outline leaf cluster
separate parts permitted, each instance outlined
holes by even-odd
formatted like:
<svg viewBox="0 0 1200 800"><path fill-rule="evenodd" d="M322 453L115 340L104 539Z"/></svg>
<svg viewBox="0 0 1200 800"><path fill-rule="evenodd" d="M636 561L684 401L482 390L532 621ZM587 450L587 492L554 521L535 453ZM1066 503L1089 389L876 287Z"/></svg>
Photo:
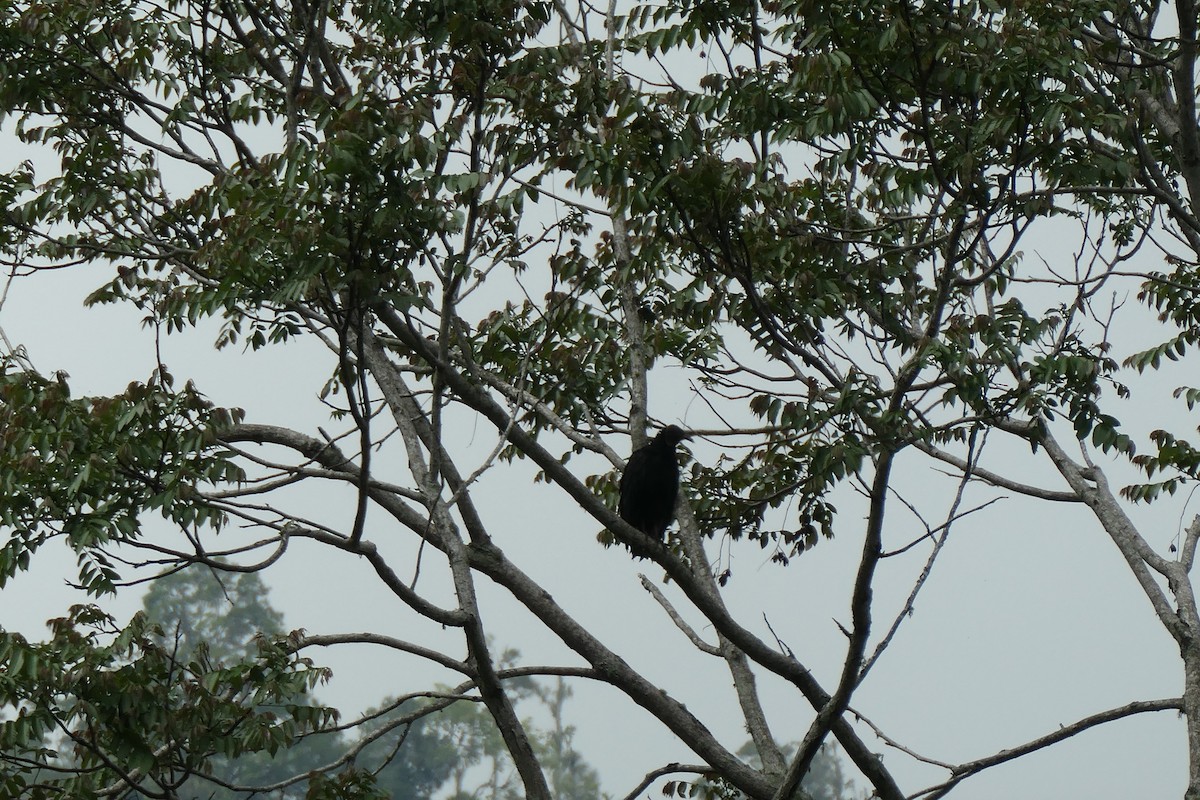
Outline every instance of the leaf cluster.
<svg viewBox="0 0 1200 800"><path fill-rule="evenodd" d="M92 595L113 591L118 575L104 548L110 544L137 540L143 533L144 515L151 511L185 529L201 526L221 527L225 516L201 498L204 487L241 481L245 474L216 443L217 432L241 418L241 411L214 408L190 382L180 391L172 390L170 375L163 370L149 383L133 382L117 396L72 398L65 375L50 379L7 362L0 374L0 492L5 498L0 507L0 524L13 532L0 550L0 585L27 566L32 554L50 539L63 538L79 557L79 582Z"/></svg>
<svg viewBox="0 0 1200 800"><path fill-rule="evenodd" d="M95 606L74 606L68 616L51 622L51 639L31 644L18 634L0 633L0 659L4 676L0 683L0 707L6 716L0 723L0 750L4 752L2 784L9 796L50 796L56 792L79 798L106 796L114 786L141 789L150 797L174 790L191 777L206 775L215 756L231 758L258 751L274 754L290 746L301 735L336 723L336 711L298 702L329 674L293 654L286 639L260 639L258 653L245 661L214 665L202 649L186 658L163 646L162 631L139 613L122 629Z"/></svg>

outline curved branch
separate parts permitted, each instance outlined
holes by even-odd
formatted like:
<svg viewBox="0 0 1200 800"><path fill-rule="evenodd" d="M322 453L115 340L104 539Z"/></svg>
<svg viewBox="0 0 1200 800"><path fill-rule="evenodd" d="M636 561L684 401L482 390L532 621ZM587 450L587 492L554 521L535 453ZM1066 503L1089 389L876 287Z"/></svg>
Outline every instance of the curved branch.
<svg viewBox="0 0 1200 800"><path fill-rule="evenodd" d="M459 609L452 610L444 609L429 602L407 586L394 571L377 549L374 543L368 540L362 540L352 545L345 536L330 534L314 530L292 531L292 536L299 536L333 546L350 553L365 557L377 574L393 593L421 615L447 626L462 627L467 623L467 614Z"/></svg>
<svg viewBox="0 0 1200 800"><path fill-rule="evenodd" d="M923 797L933 800L943 797L960 782L989 768L1018 758L1070 738L1085 730L1109 722L1142 713L1169 710L1183 710L1182 697L1147 701L1136 701L1121 707L1100 712L1058 729L1051 733L1015 747L1003 750L991 756L964 763L952 768L952 777L945 782L925 789L911 795L908 800Z"/></svg>
<svg viewBox="0 0 1200 800"><path fill-rule="evenodd" d="M913 445L919 450L936 459L952 465L957 469L994 486L1010 490L1025 495L1041 499L1059 502L1083 502L1082 498L1075 491L1056 491L1018 482L996 473L972 464L947 452L922 441L914 441Z"/></svg>
<svg viewBox="0 0 1200 800"><path fill-rule="evenodd" d="M405 584L394 571L372 542L365 540L353 541L348 537L316 530L291 530L290 535L313 539L366 558L377 574L394 594L423 616L448 626L462 627L468 623L468 615L460 609L448 610L430 603ZM357 480L360 471L336 446L284 427L258 424L241 424L223 431L220 437L223 442L249 441L265 444L276 444L293 449L325 467ZM391 494L372 487L367 487L372 499L409 527L419 532L425 528L425 519Z"/></svg>
<svg viewBox="0 0 1200 800"><path fill-rule="evenodd" d="M639 579L643 587L662 607L679 630L684 633L697 649L710 655L718 656L722 655L721 649L704 641L694 629L684 621L679 613L673 607L662 592L644 575L639 574Z"/></svg>
<svg viewBox="0 0 1200 800"><path fill-rule="evenodd" d="M691 774L704 775L712 771L707 765L685 765L675 762L648 772L635 788L625 796L624 800L635 800L640 797L642 792L649 788L654 781L665 775L687 773Z"/></svg>
<svg viewBox="0 0 1200 800"><path fill-rule="evenodd" d="M297 651L309 646L329 647L341 644L375 644L415 655L441 665L454 671L473 677L475 673L467 663L450 657L437 651L390 636L366 632L341 634L304 635L288 648Z"/></svg>

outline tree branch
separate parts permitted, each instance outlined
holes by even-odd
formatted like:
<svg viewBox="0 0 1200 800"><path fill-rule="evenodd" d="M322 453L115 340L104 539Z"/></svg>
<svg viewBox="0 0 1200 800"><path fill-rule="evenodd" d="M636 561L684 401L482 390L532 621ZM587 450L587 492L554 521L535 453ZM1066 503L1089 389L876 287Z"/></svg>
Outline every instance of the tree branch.
<svg viewBox="0 0 1200 800"><path fill-rule="evenodd" d="M924 797L933 800L943 797L962 781L987 769L1039 750L1070 738L1092 727L1137 714L1165 710L1183 710L1183 701L1179 698L1148 701L1136 701L1121 707L1094 714L1027 743L1003 750L991 756L964 763L951 768L953 775L949 780L910 795L909 800Z"/></svg>

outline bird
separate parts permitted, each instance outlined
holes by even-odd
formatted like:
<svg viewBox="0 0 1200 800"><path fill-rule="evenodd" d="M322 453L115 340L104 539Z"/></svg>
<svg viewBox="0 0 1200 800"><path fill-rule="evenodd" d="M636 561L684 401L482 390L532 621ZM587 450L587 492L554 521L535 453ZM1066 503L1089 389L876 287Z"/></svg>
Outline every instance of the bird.
<svg viewBox="0 0 1200 800"><path fill-rule="evenodd" d="M621 518L646 535L665 542L667 528L673 519L675 503L678 493L680 474L675 447L681 441L692 437L678 426L670 425L659 432L650 443L632 452L620 479L618 513ZM633 553L643 557L647 554L631 546Z"/></svg>

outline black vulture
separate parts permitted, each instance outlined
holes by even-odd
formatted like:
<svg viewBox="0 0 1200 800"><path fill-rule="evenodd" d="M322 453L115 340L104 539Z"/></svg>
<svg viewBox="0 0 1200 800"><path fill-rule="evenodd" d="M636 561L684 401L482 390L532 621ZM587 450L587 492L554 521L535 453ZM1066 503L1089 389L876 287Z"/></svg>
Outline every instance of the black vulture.
<svg viewBox="0 0 1200 800"><path fill-rule="evenodd" d="M648 444L634 451L629 458L620 481L619 515L625 521L648 536L664 542L667 528L674 517L674 508L678 492L680 474L675 448L679 441L692 438L679 427L672 425L665 428ZM645 555L636 548L630 547L635 555Z"/></svg>

